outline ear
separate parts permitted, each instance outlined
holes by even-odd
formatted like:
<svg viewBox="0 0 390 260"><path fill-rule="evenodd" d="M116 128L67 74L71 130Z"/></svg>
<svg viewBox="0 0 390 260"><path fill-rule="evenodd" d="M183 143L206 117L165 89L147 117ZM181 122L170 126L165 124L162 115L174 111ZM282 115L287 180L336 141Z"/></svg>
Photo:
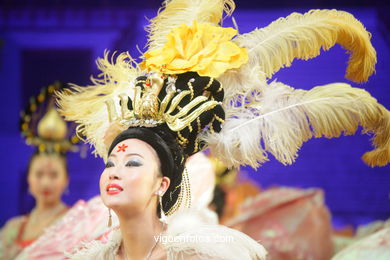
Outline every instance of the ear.
<svg viewBox="0 0 390 260"><path fill-rule="evenodd" d="M160 186L158 190L158 193L162 195L166 192L170 184L170 180L169 177L163 176L161 180L161 182Z"/></svg>

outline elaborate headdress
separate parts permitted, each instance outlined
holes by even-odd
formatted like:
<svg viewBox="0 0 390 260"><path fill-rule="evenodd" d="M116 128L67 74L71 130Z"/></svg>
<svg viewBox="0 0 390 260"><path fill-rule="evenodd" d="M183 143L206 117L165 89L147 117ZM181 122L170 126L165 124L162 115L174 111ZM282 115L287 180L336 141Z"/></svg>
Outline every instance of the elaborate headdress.
<svg viewBox="0 0 390 260"><path fill-rule="evenodd" d="M373 143L375 149L363 155L363 160L371 166L388 164L390 157L390 113L365 91L343 83L338 83L315 87L308 91L293 88L277 81L267 82L281 67L290 66L294 58L307 59L319 56L321 49L327 50L336 44L342 45L350 55L346 77L355 82L366 81L373 72L376 61L376 53L370 42L370 35L361 23L348 13L335 10L313 10L303 14L294 13L285 18L281 18L264 28L240 35L232 28L225 28L220 25L224 12L229 16L235 8L233 0L168 0L148 27L148 51L143 55L144 61L139 64L126 53L122 53L110 59L108 52L97 63L101 73L98 78L92 79L93 85L85 87L73 86L70 90L58 93L60 110L67 120L77 121L79 130L95 148L97 154L105 159L112 139L121 131L130 127L144 127L152 129L158 126L166 126L188 155L208 145L215 156L228 166L250 165L256 167L268 160L268 152L285 165L293 162L299 149L304 142L313 137L336 137L342 134L354 134L359 126L363 126L363 132L374 132Z"/></svg>
<svg viewBox="0 0 390 260"><path fill-rule="evenodd" d="M20 129L23 137L25 137L28 145L36 146L39 153L52 153L63 154L70 150L76 151L76 144L81 140L71 131L72 127L68 126L66 122L61 117L56 110L54 92L60 89L62 86L60 82L56 82L42 89L38 95L30 98L30 101L25 110L21 111Z"/></svg>

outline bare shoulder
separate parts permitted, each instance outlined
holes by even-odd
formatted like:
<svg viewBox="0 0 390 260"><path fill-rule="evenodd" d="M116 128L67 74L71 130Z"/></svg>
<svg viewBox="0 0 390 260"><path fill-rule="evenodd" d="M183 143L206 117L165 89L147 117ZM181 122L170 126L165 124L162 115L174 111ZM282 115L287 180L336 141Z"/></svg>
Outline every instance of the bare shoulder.
<svg viewBox="0 0 390 260"><path fill-rule="evenodd" d="M19 228L21 224L22 223L26 220L26 216L22 215L23 216L17 216L12 218L8 220L2 228L1 230L13 229L14 228Z"/></svg>

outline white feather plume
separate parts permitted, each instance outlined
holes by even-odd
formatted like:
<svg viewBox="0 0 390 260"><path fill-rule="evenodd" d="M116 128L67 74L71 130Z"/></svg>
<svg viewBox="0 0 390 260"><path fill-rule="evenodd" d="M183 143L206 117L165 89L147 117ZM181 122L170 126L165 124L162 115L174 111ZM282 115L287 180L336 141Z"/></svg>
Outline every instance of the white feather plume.
<svg viewBox="0 0 390 260"><path fill-rule="evenodd" d="M325 137L330 138L342 135L351 135L356 132L359 126L363 126L363 132L374 132L373 142L375 149L365 154L363 160L371 166L384 166L390 161L390 112L377 102L369 93L362 89L354 88L347 84L337 83L316 87L308 91L302 90L297 90L278 82L274 82L259 92L251 92L237 100L238 102L224 105L227 118L219 134L206 134L202 139L207 142L213 154L220 159L229 167L237 167L241 165L249 165L255 168L268 160L268 153L272 154L278 160L284 164L292 164L297 156L297 152L304 142L311 138Z"/></svg>
<svg viewBox="0 0 390 260"><path fill-rule="evenodd" d="M233 260L237 259L248 260L265 260L267 253L263 246L245 234L236 230L220 225L215 225L205 224L202 220L202 215L192 209L185 211L181 211L173 215L169 222L166 234L168 236L167 242L163 244L168 253L168 259L195 259L199 260L204 259L215 259Z"/></svg>

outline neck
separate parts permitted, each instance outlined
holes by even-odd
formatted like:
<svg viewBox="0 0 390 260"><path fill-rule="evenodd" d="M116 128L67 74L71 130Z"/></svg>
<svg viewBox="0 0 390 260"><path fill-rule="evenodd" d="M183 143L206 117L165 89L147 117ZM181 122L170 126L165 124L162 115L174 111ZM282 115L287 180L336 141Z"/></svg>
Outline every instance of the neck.
<svg viewBox="0 0 390 260"><path fill-rule="evenodd" d="M118 214L120 225L120 229L122 236L123 242L122 247L122 251L125 259L143 259L147 258L153 249L156 244L157 237L163 230L163 225L160 221L155 214L146 214L146 212L141 214L133 216L122 216Z"/></svg>
<svg viewBox="0 0 390 260"><path fill-rule="evenodd" d="M65 206L64 205L61 200L56 200L58 201L49 202L41 201L37 201L36 205L34 209L34 210L38 212L42 212L49 211L61 206Z"/></svg>

